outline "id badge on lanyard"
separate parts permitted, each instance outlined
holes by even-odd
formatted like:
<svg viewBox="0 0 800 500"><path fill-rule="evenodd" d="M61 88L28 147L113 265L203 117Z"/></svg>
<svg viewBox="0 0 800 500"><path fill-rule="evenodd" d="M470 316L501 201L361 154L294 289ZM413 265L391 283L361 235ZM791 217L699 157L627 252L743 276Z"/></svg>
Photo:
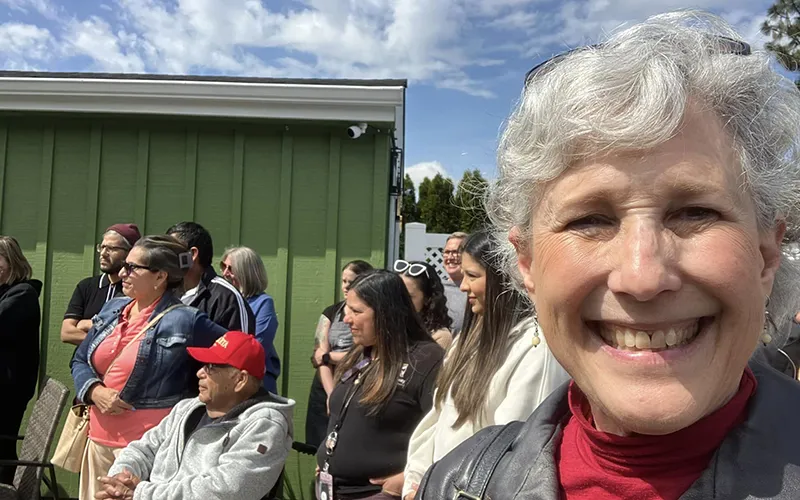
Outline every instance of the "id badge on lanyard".
<svg viewBox="0 0 800 500"><path fill-rule="evenodd" d="M317 488L317 500L334 500L333 491L333 479L332 475L326 472L321 471L319 474Z"/></svg>

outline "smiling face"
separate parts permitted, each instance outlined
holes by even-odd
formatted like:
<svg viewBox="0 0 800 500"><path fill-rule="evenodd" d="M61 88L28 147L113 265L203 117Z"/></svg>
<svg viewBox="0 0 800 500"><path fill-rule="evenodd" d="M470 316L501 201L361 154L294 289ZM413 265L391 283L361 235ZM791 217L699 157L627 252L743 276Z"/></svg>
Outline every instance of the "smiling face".
<svg viewBox="0 0 800 500"><path fill-rule="evenodd" d="M462 255L461 267L463 272L463 279L460 286L460 290L466 293L468 302L474 314L482 314L484 311L486 284L486 271L484 267L468 253L464 252Z"/></svg>
<svg viewBox="0 0 800 500"><path fill-rule="evenodd" d="M353 337L353 343L366 347L374 346L377 342L375 323L374 310L370 307L359 297L357 293L348 293L346 301L345 316L343 321L350 326Z"/></svg>
<svg viewBox="0 0 800 500"><path fill-rule="evenodd" d="M525 285L535 305L548 345L588 398L598 429L614 433L666 434L684 428L723 405L737 389L744 368L757 343L764 324L764 303L778 266L783 228L759 232L752 200L741 189L736 156L718 121L707 114L689 114L681 134L649 152L592 158L572 167L546 187L540 204L533 210L530 240L516 241Z"/></svg>
<svg viewBox="0 0 800 500"><path fill-rule="evenodd" d="M462 238L452 238L447 241L445 246L443 249L443 264L446 271L450 277L455 283L459 283L462 279L461 258L461 253L458 251L463 240Z"/></svg>

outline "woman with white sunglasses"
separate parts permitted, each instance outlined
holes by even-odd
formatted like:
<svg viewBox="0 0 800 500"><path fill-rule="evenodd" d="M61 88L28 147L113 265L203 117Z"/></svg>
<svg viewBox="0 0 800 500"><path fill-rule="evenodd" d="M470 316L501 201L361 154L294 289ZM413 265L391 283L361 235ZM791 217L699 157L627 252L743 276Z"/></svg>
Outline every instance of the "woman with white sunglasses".
<svg viewBox="0 0 800 500"><path fill-rule="evenodd" d="M436 342L445 350L449 348L453 340L453 334L451 330L452 320L448 314L447 301L442 283L434 268L427 263L419 262L410 262L403 260L397 260L394 265L394 271L400 275L404 282L411 298L415 309L420 315L427 330Z"/></svg>
<svg viewBox="0 0 800 500"><path fill-rule="evenodd" d="M496 258L497 244L486 232L480 231L470 235L463 243L461 290L467 294L469 302L463 329L452 346L439 373L433 407L416 428L410 441L404 479L403 498L412 498L425 472L431 465L484 427L526 419L551 392L570 378L552 355L522 295L510 289L507 277L501 272Z"/></svg>

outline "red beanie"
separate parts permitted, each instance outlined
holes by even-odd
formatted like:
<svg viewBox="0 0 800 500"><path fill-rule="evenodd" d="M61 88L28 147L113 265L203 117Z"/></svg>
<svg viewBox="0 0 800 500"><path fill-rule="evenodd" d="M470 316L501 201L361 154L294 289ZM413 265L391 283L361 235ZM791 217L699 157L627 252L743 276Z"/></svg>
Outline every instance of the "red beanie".
<svg viewBox="0 0 800 500"><path fill-rule="evenodd" d="M105 232L112 231L117 233L121 236L132 246L141 238L140 232L136 224L131 223L125 224L119 223L121 224L115 224L109 227Z"/></svg>

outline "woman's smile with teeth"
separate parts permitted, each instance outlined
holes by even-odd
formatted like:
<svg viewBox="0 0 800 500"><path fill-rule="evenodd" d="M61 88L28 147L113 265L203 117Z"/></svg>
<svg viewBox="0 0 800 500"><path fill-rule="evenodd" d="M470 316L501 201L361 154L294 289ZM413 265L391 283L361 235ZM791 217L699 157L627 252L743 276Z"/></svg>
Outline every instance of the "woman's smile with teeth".
<svg viewBox="0 0 800 500"><path fill-rule="evenodd" d="M593 329L599 334L608 345L617 349L628 350L660 350L674 348L691 342L697 335L701 329L701 318L689 322L685 322L656 329L637 328L636 326L625 326L603 322L596 322Z"/></svg>

